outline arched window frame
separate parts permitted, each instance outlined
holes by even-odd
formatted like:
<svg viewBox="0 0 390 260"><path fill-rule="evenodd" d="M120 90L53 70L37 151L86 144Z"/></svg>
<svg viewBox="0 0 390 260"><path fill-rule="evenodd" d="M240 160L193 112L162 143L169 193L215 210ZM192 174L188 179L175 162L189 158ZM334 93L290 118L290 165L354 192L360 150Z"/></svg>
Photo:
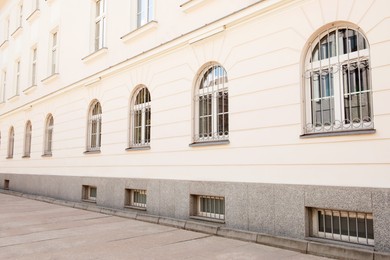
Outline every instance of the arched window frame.
<svg viewBox="0 0 390 260"><path fill-rule="evenodd" d="M52 154L52 149L53 135L54 119L51 113L46 118L45 124L44 141L44 145L43 156L51 156Z"/></svg>
<svg viewBox="0 0 390 260"><path fill-rule="evenodd" d="M212 143L224 143L228 142L229 136L229 106L228 83L227 71L222 66L217 63L211 62L205 66L198 75L196 82L194 94L194 123L193 144Z"/></svg>
<svg viewBox="0 0 390 260"><path fill-rule="evenodd" d="M14 137L15 135L14 128L15 127L11 126L9 131L8 138L8 144L7 155L7 159L9 159L13 158L14 152Z"/></svg>
<svg viewBox="0 0 390 260"><path fill-rule="evenodd" d="M149 91L147 87L143 85L139 85L136 90L132 96L130 104L130 111L129 120L130 124L129 129L129 149L140 148L150 148L151 134L151 96Z"/></svg>
<svg viewBox="0 0 390 260"><path fill-rule="evenodd" d="M27 121L25 127L25 132L24 145L24 149L23 158L30 158L31 153L31 149L32 133L32 126L31 121Z"/></svg>
<svg viewBox="0 0 390 260"><path fill-rule="evenodd" d="M320 134L364 133L373 131L374 125L372 103L372 96L370 62L369 42L359 28L350 24L339 24L322 31L315 36L309 44L305 58L303 78L304 84L304 113L303 136L307 135Z"/></svg>
<svg viewBox="0 0 390 260"><path fill-rule="evenodd" d="M99 152L101 147L101 140L102 118L102 108L100 103L98 100L94 100L96 101L93 101L89 108L88 119L88 125L87 130L88 128L87 137L87 147L86 152Z"/></svg>

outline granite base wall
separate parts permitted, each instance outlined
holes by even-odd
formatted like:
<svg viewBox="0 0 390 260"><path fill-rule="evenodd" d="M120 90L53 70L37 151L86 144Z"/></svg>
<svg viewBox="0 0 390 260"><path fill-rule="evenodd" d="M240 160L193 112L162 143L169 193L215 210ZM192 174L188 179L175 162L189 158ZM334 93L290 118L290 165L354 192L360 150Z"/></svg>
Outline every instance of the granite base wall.
<svg viewBox="0 0 390 260"><path fill-rule="evenodd" d="M97 195L96 204L105 207L124 209L126 188L147 190L147 214L186 220L190 218L190 194L225 196L225 227L292 238L304 239L309 236L309 223L308 208L312 207L337 209L364 212L372 212L374 217L375 251L390 252L390 189L293 185L250 183L213 182L169 180L89 177L9 174L0 174L0 188L4 188L4 180L9 180L9 190L49 197L76 202L82 202L82 185L91 185L97 187Z"/></svg>

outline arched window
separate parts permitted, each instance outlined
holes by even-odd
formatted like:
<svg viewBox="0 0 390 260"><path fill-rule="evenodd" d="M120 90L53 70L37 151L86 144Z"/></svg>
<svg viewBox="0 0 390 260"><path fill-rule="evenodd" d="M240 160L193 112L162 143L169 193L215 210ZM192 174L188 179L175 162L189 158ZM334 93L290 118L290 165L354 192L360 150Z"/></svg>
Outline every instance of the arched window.
<svg viewBox="0 0 390 260"><path fill-rule="evenodd" d="M44 155L48 156L52 155L52 148L53 130L54 120L52 115L50 114L49 114L46 119L45 125L44 150Z"/></svg>
<svg viewBox="0 0 390 260"><path fill-rule="evenodd" d="M340 26L329 29L319 34L316 38L310 45L306 56L305 65L305 118L304 133L309 134L319 132L353 131L374 128L373 119L371 89L371 82L369 45L366 39L361 32L356 29L345 26Z"/></svg>
<svg viewBox="0 0 390 260"><path fill-rule="evenodd" d="M194 124L195 128L193 140L195 142L203 142L227 140L229 136L229 108L228 103L229 99L228 92L228 80L226 71L222 66L215 64L211 64L202 71L196 85L195 94Z"/></svg>
<svg viewBox="0 0 390 260"><path fill-rule="evenodd" d="M29 120L26 124L25 129L24 150L23 158L29 158L31 153L31 148L32 130L32 126L30 121Z"/></svg>
<svg viewBox="0 0 390 260"><path fill-rule="evenodd" d="M11 126L10 131L9 129L8 142L8 151L7 158L13 158L14 150L14 127Z"/></svg>
<svg viewBox="0 0 390 260"><path fill-rule="evenodd" d="M101 119L102 113L102 109L100 104L98 101L94 101L91 106L89 110L88 123L88 136L87 151L100 151L101 143L101 129L102 123Z"/></svg>
<svg viewBox="0 0 390 260"><path fill-rule="evenodd" d="M129 144L130 148L137 147L147 147L150 145L151 135L151 98L150 93L146 86L141 86L134 94L130 106L130 140Z"/></svg>

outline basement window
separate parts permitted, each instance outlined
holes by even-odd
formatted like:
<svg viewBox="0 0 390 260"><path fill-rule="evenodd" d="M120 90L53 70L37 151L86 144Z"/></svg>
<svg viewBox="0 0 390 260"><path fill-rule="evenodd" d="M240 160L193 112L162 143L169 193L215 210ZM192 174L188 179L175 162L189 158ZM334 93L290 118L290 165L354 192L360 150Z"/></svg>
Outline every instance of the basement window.
<svg viewBox="0 0 390 260"><path fill-rule="evenodd" d="M374 238L373 217L372 213L357 212L328 209L323 209L311 208L312 236L322 238L366 245L374 245Z"/></svg>
<svg viewBox="0 0 390 260"><path fill-rule="evenodd" d="M193 211L191 217L200 218L204 218L207 220L218 221L224 222L225 218L225 201L224 197L215 196L195 195L191 195L191 200L193 204L192 207Z"/></svg>
<svg viewBox="0 0 390 260"><path fill-rule="evenodd" d="M127 207L139 209L146 210L146 206L147 196L146 190L138 189L126 189L125 192L125 207Z"/></svg>
<svg viewBox="0 0 390 260"><path fill-rule="evenodd" d="M97 194L97 188L95 186L83 185L82 188L82 199L85 201L92 202L96 202Z"/></svg>
<svg viewBox="0 0 390 260"><path fill-rule="evenodd" d="M9 185L10 181L7 179L5 179L4 182L4 190L9 190Z"/></svg>

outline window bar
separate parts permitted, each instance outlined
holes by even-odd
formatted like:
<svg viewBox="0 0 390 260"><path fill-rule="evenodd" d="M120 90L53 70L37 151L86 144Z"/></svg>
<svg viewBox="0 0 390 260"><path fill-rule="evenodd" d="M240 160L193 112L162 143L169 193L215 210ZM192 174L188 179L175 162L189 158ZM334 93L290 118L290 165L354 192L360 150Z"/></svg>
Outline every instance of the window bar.
<svg viewBox="0 0 390 260"><path fill-rule="evenodd" d="M333 86L332 78L331 76L332 72L331 63L330 45L329 28L327 31L327 44L328 66L329 84L330 97L329 97L330 115L330 125L334 124L333 123L333 112L334 108L332 108ZM333 212L332 215L333 217ZM333 228L333 225L332 226Z"/></svg>
<svg viewBox="0 0 390 260"><path fill-rule="evenodd" d="M360 68L361 68L360 63L360 59L359 42L359 38L360 34L357 30L356 32L357 42L357 52L358 56L357 61L358 79L359 91L359 101L360 123L363 128L363 116L362 99L363 89L363 83L361 79L361 75Z"/></svg>
<svg viewBox="0 0 390 260"><path fill-rule="evenodd" d="M211 117L211 126L210 130L211 134L211 139L215 140L216 136L217 136L216 132L216 122L215 117L217 113L216 112L217 107L216 107L218 96L218 86L216 86L216 80L217 66L215 65L214 64L211 70L211 94L212 92L211 99L211 109L210 113Z"/></svg>
<svg viewBox="0 0 390 260"><path fill-rule="evenodd" d="M347 69L346 73L347 77L347 85L349 93L348 94L349 102L348 107L350 116L349 121L350 119L350 127L353 127L353 123L352 106L351 107L352 101L351 89L350 68L351 68L350 63L350 53L351 47L350 49L349 34L349 30L347 26L346 31L346 36L347 54Z"/></svg>
<svg viewBox="0 0 390 260"><path fill-rule="evenodd" d="M367 246L369 244L368 241L368 228L367 219L367 215L365 212L364 217L365 227L365 231L366 242Z"/></svg>
<svg viewBox="0 0 390 260"><path fill-rule="evenodd" d="M325 214L325 210L321 210L321 211L323 218L323 230L324 236L326 239L326 227Z"/></svg>
<svg viewBox="0 0 390 260"><path fill-rule="evenodd" d="M350 219L349 215L350 217L350 212L347 212L347 225L348 229L347 227L348 235L348 241L350 242L351 241L350 236Z"/></svg>
<svg viewBox="0 0 390 260"><path fill-rule="evenodd" d="M319 59L320 68L319 71L319 96L320 104L321 116L320 120L321 124L321 129L323 126L323 103L322 86L322 61L321 46L321 42L320 35L318 35L318 41Z"/></svg>
<svg viewBox="0 0 390 260"><path fill-rule="evenodd" d="M313 70L313 61L314 63L313 54L313 43L310 44L311 52L310 73L310 92L311 97L310 98L311 102L310 106L312 109L311 108L312 118L312 124L312 126L314 130L315 122L316 120L313 120L314 119L315 119L315 113L313 113L313 105L314 97L313 99L314 91L312 89L314 85L314 81L313 76L314 75ZM306 126L305 132L307 131L307 127Z"/></svg>
<svg viewBox="0 0 390 260"><path fill-rule="evenodd" d="M333 210L330 211L331 215L330 213L331 223L331 231L332 239L334 239L334 227L333 223L334 225L333 220Z"/></svg>
<svg viewBox="0 0 390 260"><path fill-rule="evenodd" d="M336 30L336 51L338 62L337 61L338 70L338 74L339 86L343 86L343 67L340 61L340 55L341 55L339 47L340 43L340 37L339 33L340 27L337 27ZM340 100L343 107L344 105L344 109L340 109L340 122L342 126L345 122L343 124L343 117L345 120L345 115L343 115L343 111L345 108L343 92L343 88L341 87L338 88L339 92Z"/></svg>
<svg viewBox="0 0 390 260"><path fill-rule="evenodd" d="M340 240L342 240L342 235L341 220L341 211L338 211L339 217L339 226Z"/></svg>
<svg viewBox="0 0 390 260"><path fill-rule="evenodd" d="M356 211L355 215L356 213L356 233L357 241L359 244L359 236L358 221L358 214Z"/></svg>

